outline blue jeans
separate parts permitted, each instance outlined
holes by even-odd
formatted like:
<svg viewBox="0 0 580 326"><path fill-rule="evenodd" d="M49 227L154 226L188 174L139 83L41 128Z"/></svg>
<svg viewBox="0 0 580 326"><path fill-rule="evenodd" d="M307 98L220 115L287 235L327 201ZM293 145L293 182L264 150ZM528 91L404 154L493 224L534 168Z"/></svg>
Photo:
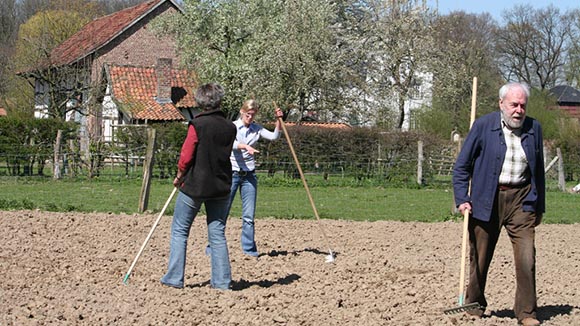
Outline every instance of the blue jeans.
<svg viewBox="0 0 580 326"><path fill-rule="evenodd" d="M186 259L187 243L191 227L196 216L200 209L202 204L205 204L207 215L208 241L212 249L211 254L211 287L219 289L229 289L231 282L231 269L225 233L225 229L229 206L229 198L201 200L193 199L179 191L176 201L171 231L170 253L167 273L162 277L161 282L166 285L178 288L183 288Z"/></svg>
<svg viewBox="0 0 580 326"><path fill-rule="evenodd" d="M258 256L258 252L255 240L255 229L254 222L257 194L257 185L258 181L255 172L247 172L247 174L243 175L237 172L233 172L232 179L232 183L230 195L230 209L236 195L237 190L239 189L242 203L242 221L241 244L243 253L252 256Z"/></svg>
<svg viewBox="0 0 580 326"><path fill-rule="evenodd" d="M257 183L258 181L255 172L247 172L245 175L235 171L232 174L232 183L227 213L229 213L237 191L239 188L242 204L242 222L241 245L243 253L250 256L256 257L259 255L255 241L255 229L254 222L257 193ZM212 255L211 243L206 248L206 255Z"/></svg>

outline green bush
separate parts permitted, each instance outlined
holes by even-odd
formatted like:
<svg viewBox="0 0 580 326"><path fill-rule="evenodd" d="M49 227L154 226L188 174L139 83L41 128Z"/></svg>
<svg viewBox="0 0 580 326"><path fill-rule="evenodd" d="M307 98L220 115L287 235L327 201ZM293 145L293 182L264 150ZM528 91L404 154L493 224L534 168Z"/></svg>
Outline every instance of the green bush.
<svg viewBox="0 0 580 326"><path fill-rule="evenodd" d="M564 169L567 181L580 180L580 165L577 163L580 162L580 127L576 121L568 119L569 120L562 120L559 136L557 138L554 143L554 147L561 149L564 165Z"/></svg>
<svg viewBox="0 0 580 326"><path fill-rule="evenodd" d="M7 165L7 175L34 175L33 167L37 168L36 174L43 175L46 161L51 159L53 154L53 148L57 135L57 130L63 130L63 141L76 135L77 128L75 124L56 119L46 119L24 118L17 116L12 117L4 117L0 118L0 158Z"/></svg>
<svg viewBox="0 0 580 326"><path fill-rule="evenodd" d="M157 138L157 143L155 157L155 164L160 178L168 178L176 175L177 169L177 162L181 148L187 134L187 125L180 122L173 122L167 123L156 124L153 126L156 130Z"/></svg>
<svg viewBox="0 0 580 326"><path fill-rule="evenodd" d="M435 171L430 168L429 159L431 155L444 153L451 158L457 146L448 140L444 140L430 133L414 131L409 132L387 131L376 128L355 127L348 129L316 128L304 126L288 126L288 130L294 148L304 172L321 175L324 183L332 175L350 176L348 185L357 186L365 185L376 186L417 186L416 177L417 171L418 141L423 141L423 154L426 160L423 165L423 184L434 186L439 171ZM91 143L90 163L82 163L79 148L67 148L70 152L65 153L70 161L68 165L69 176L86 176L93 178L107 172L137 177L141 176L141 169L134 169L143 163L147 145L147 128L156 128L157 142L154 164L153 177L164 179L175 176L180 150L187 133L187 125L176 122L152 124L148 127L122 126L118 128L114 142L110 144L100 143ZM275 171L283 171L284 176L290 180L300 178L286 139L283 135L279 140L271 142L263 140L258 143L257 168L263 171L269 171L271 176ZM32 160L41 172L41 162L52 161L53 142L58 129L45 126L44 145L4 147L5 152L11 150L12 155L4 155L5 165L10 167L8 175L23 175L25 170L15 168L17 162L28 162ZM121 166L114 166L105 160L113 155L122 162ZM89 169L78 170L86 165L90 164ZM19 136L5 132L1 135ZM104 170L104 163L112 168ZM43 124L48 120L36 120ZM272 131L273 125L265 125ZM79 161L84 165L73 163ZM20 139L19 143L27 143Z"/></svg>
<svg viewBox="0 0 580 326"><path fill-rule="evenodd" d="M343 174L354 175L357 182L367 182L372 179L371 184L382 185L386 183L393 184L409 184L416 183L418 141L422 140L425 157L430 152L440 152L442 148L450 145L434 137L420 132L386 132L379 129L357 127L347 130L316 128L301 126L293 126L287 128L294 148L301 166L305 173L336 174ZM299 178L289 146L284 138L273 142L261 141L257 147L261 152L257 158L259 169L273 172L282 169L287 177ZM427 182L432 174L425 166L424 175Z"/></svg>

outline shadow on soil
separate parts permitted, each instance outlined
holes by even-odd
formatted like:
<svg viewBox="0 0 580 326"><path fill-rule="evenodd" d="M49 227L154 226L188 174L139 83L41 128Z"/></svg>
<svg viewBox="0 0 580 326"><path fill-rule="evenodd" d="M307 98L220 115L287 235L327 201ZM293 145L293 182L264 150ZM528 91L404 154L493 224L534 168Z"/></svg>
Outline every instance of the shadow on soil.
<svg viewBox="0 0 580 326"><path fill-rule="evenodd" d="M271 251L266 254L260 254L260 256L264 256L275 257L279 256L298 255L304 252L310 252L318 255L322 255L326 256L329 255L329 252L321 251L318 249L306 248L302 250L289 251L291 252L284 250L280 251L274 250ZM333 252L334 258L336 258L339 254L338 252Z"/></svg>
<svg viewBox="0 0 580 326"><path fill-rule="evenodd" d="M537 312L537 317L539 321L547 321L557 316L566 315L570 315L573 309L578 309L578 307L567 305L547 305L545 306L539 306ZM492 311L490 316L495 316L499 318L516 318L513 310L503 309L505 310Z"/></svg>
<svg viewBox="0 0 580 326"><path fill-rule="evenodd" d="M302 278L296 274L290 274L272 281L273 280L246 281L248 280L241 279L238 281L232 281L232 290L237 291L243 290L251 287L255 285L260 287L267 288L277 284L282 285L288 285Z"/></svg>
<svg viewBox="0 0 580 326"><path fill-rule="evenodd" d="M291 274L284 277L279 278L275 280L268 280L250 281L243 279L238 280L240 281L232 281L230 289L234 291L240 291L249 288L253 286L258 286L264 288L268 288L272 286L277 284L282 285L287 285L292 283L302 278L296 274ZM210 285L210 281L203 282L184 286L190 288L201 288L206 287Z"/></svg>

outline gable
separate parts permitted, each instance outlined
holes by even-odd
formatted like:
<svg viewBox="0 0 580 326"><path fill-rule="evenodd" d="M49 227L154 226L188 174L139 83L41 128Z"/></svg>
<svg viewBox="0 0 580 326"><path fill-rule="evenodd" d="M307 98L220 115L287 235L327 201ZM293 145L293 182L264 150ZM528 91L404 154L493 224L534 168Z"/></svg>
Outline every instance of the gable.
<svg viewBox="0 0 580 326"><path fill-rule="evenodd" d="M570 86L562 85L553 88L548 92L555 97L558 105L552 109L557 109L569 116L576 119L580 119L580 91Z"/></svg>
<svg viewBox="0 0 580 326"><path fill-rule="evenodd" d="M148 16L155 10L164 6L168 8L172 7L181 12L182 10L171 0L152 0L133 7L127 8L113 14L95 19L86 25L79 31L62 43L51 52L51 65L56 66L69 65L79 61L88 56L96 52L110 43L141 20Z"/></svg>
<svg viewBox="0 0 580 326"><path fill-rule="evenodd" d="M564 106L576 105L580 106L580 91L570 86L566 86L562 85L563 86L557 86L551 89L550 93L555 96L559 105Z"/></svg>

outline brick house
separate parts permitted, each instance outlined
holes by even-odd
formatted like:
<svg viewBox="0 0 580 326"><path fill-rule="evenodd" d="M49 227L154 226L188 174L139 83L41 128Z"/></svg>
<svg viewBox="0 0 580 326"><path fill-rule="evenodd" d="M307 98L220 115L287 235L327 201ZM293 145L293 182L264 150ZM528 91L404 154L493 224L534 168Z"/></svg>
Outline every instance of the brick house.
<svg viewBox="0 0 580 326"><path fill-rule="evenodd" d="M565 113L572 118L580 122L580 91L570 86L561 85L550 89L550 93L556 98L558 104L557 108Z"/></svg>
<svg viewBox="0 0 580 326"><path fill-rule="evenodd" d="M59 92L66 94L67 120L75 120L81 124L81 147L88 146L89 140L102 140L104 131L110 130L110 126L105 125L105 122L112 124L114 122L103 118L103 102L106 95L110 96L110 73L116 71L114 67L128 66L139 67L153 67L158 64L158 58L165 58L172 62L179 62L176 43L171 35L158 36L151 27L151 23L155 18L184 13L175 0L151 0L106 16L98 18L90 22L51 52L49 63L44 69L64 72L67 76L68 80ZM35 116L42 117L49 105L47 96L51 83L36 75L35 80ZM128 115L116 114L122 118L116 123L133 123L139 121L155 120L145 117L141 119L125 119ZM174 120L179 117L172 113L169 120ZM105 108L111 110L111 99ZM122 97L119 90L115 95ZM115 115L109 114L108 118Z"/></svg>
<svg viewBox="0 0 580 326"><path fill-rule="evenodd" d="M107 86L103 102L102 122L103 132L103 140L111 142L115 126L130 124L146 124L167 121L181 121L192 119L197 112L193 95L197 84L195 74L185 69L174 69L170 58L159 58L156 65L148 67L143 66L121 65L113 63L106 64L104 68L104 80Z"/></svg>

